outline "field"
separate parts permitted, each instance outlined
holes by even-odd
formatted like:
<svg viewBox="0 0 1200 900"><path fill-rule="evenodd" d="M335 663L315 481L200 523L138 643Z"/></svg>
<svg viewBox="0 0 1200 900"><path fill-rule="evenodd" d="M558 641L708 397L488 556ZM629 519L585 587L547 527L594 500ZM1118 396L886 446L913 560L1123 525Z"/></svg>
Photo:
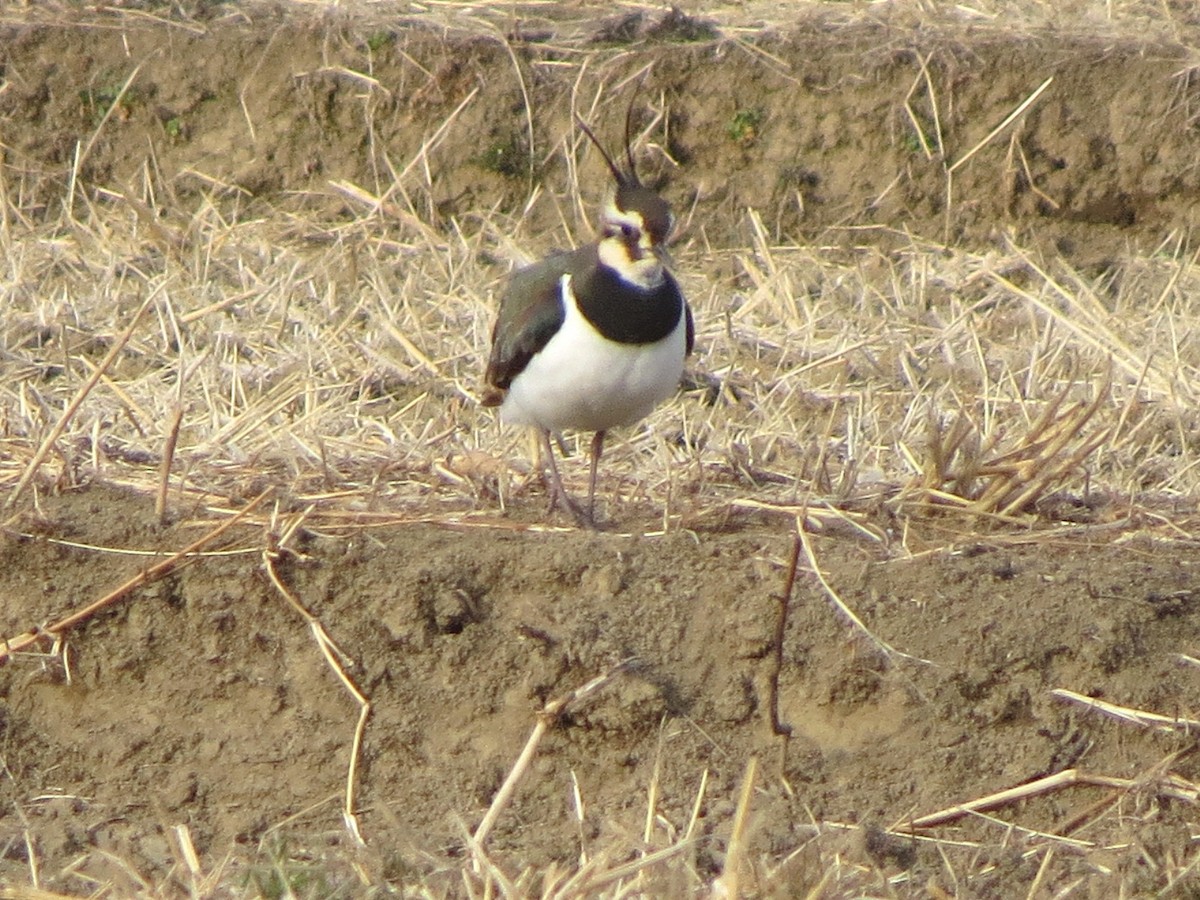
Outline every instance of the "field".
<svg viewBox="0 0 1200 900"><path fill-rule="evenodd" d="M1200 264L1200 15L1184 2L692 4L682 9L591 3L181 3L0 7L0 893L0 897L1174 897L1200 894ZM697 318L697 342L678 394L639 427L611 436L601 474L599 531L550 512L529 439L478 404L495 303L514 265L590 239L608 175L573 114L619 152L628 108L639 169L679 214L673 264ZM561 469L571 490L585 491L587 435L566 435Z"/></svg>

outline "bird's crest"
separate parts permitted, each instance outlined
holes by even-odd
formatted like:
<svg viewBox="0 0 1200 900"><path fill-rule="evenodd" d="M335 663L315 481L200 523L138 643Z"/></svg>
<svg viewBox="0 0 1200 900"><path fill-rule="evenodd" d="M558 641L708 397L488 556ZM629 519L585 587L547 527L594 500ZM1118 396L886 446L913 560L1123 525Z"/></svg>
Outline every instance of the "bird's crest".
<svg viewBox="0 0 1200 900"><path fill-rule="evenodd" d="M625 121L625 133L624 137L626 162L628 167L627 171L622 171L584 120L575 112L575 118L578 125L599 151L619 187L642 187L636 171L636 166L632 148L632 121L634 104L637 94L636 88L634 94L627 109Z"/></svg>
<svg viewBox="0 0 1200 900"><path fill-rule="evenodd" d="M643 185L637 173L633 147L633 123L634 105L641 86L640 81L635 89L626 112L624 134L624 153L626 168L622 169L605 148L585 121L576 113L574 117L579 127L599 151L616 183L615 195L611 198L618 213L636 213L640 225L649 235L654 246L665 246L675 220L667 203L653 190Z"/></svg>

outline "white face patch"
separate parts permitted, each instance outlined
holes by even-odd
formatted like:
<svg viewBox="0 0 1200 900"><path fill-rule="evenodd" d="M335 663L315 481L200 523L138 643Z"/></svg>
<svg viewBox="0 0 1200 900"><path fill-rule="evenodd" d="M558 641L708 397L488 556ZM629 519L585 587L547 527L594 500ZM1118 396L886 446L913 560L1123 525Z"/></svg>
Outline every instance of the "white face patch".
<svg viewBox="0 0 1200 900"><path fill-rule="evenodd" d="M662 262L652 253L648 252L638 260L632 260L625 244L618 238L609 238L600 242L598 250L600 261L617 272L623 280L647 290L660 286L664 279Z"/></svg>
<svg viewBox="0 0 1200 900"><path fill-rule="evenodd" d="M640 214L636 212L626 212L619 209L610 198L603 209L604 235L599 243L598 252L601 262L619 273L622 279L645 289L657 288L663 281L663 265L655 253L651 235L646 231ZM636 253L631 253L633 240L636 233Z"/></svg>

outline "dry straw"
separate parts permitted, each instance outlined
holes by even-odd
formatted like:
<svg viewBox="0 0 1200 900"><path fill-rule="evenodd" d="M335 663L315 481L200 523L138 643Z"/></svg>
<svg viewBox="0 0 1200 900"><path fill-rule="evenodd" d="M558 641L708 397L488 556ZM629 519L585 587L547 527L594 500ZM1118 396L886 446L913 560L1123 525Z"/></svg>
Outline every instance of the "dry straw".
<svg viewBox="0 0 1200 900"><path fill-rule="evenodd" d="M587 238L598 197L570 190L530 189L528 203L557 210L563 224L551 233L530 233L519 216L481 208L467 222L434 220L429 157L477 97L472 91L411 158L392 161L373 139L378 183L331 182L324 196L346 200L350 213L334 219L299 201L258 201L206 172L185 172L197 199L187 207L159 203L175 186L150 164L130 184L96 189L80 176L117 103L76 149L56 215L38 216L22 199L36 194L32 169L0 168L0 284L5 285L0 332L0 485L10 512L50 491L98 478L155 497L162 517L185 502L208 510L216 524L203 537L66 619L9 639L0 658L29 648L204 552L237 523L252 523L276 535L255 548L275 588L309 625L320 651L358 708L343 805L346 826L356 833L356 764L371 704L352 679L347 658L279 575L275 562L300 524L335 534L416 521L495 529L551 529L519 435L504 431L476 402L498 287L511 259ZM711 248L694 220L674 253L680 279L696 311L697 341L684 392L610 447L601 490L617 528L663 530L766 513L814 527L836 522L882 544L878 513L938 518L955 542L989 529L1053 524L1059 497L1104 512L1104 498L1122 498L1121 528L1155 526L1191 535L1187 516L1150 517L1163 501L1197 496L1200 462L1190 428L1200 388L1200 270L1180 235L1154 253L1130 253L1116 283L1086 275L1017 242L975 251L876 228L889 242L865 243L851 226L813 243L781 238L752 210L743 213L744 246ZM949 216L953 173L1000 155L1005 134L1054 87L1046 76L998 123L979 123L980 139L957 155L946 153L941 96L922 56L907 96L899 96L928 162L943 165ZM678 865L694 845L708 774L696 774L701 787L679 840L622 863L591 856L569 875L545 879L548 896L624 896L652 867ZM1177 802L1195 802L1195 787L1164 770L1135 781L1069 771L1012 792L990 794L905 822L911 832L978 817L1031 796L1086 785L1125 795L1146 785ZM460 874L477 896L526 894L532 876L511 876L487 855L488 840L547 729L576 694L548 704L491 809L466 841L473 867ZM592 120L620 120L620 79L637 77L642 66L577 52L573 101ZM730 858L718 890L739 893L739 865L757 872L746 848L756 772L746 772ZM437 4L448 21L496 34L512 4ZM886 650L827 581L802 527L796 547L826 597L849 622ZM874 884L872 873L818 853L822 873L814 892ZM656 96L641 142L647 153L666 155L669 100ZM582 143L567 135L540 153L579 174L595 166ZM1152 728L1194 728L1193 722L1107 708L1089 699L1090 708ZM1009 4L961 8L983 27L1012 29ZM252 485L270 484L299 515L262 514ZM731 19L729 45L785 73L787 64L747 41ZM194 885L204 881L187 829L175 829L177 852ZM56 6L34 4L5 11L13 21L57 20ZM1062 834L1036 836L1043 868L1071 842ZM562 474L580 494L584 468L569 460ZM858 826L813 824L814 842ZM339 72L370 93L382 87L360 73ZM918 102L931 108L932 133L922 128ZM529 99L521 121L534 144Z"/></svg>
<svg viewBox="0 0 1200 900"><path fill-rule="evenodd" d="M517 434L504 430L475 402L498 286L507 269L484 261L517 248L570 244L591 226L573 221L571 234L530 235L500 214L445 233L424 222L422 159L453 126L452 116L382 191L339 181L329 189L353 200L358 215L343 221L259 207L257 218L228 218L218 188L185 218L147 223L141 196L165 190L151 170L127 191L75 208L72 221L36 222L10 204L4 234L5 283L27 286L8 302L2 335L9 350L0 394L6 425L0 468L10 507L29 484L98 477L156 495L164 515L170 499L190 495L217 502L247 479L267 478L290 493L298 507L313 505L312 521L351 525L357 512L512 528L499 512L525 496L529 459ZM601 491L616 522L632 500L663 510L665 528L757 505L788 507L804 496L847 514L883 495L912 512L922 505L1009 521L1037 515L1041 500L1061 492L1144 495L1151 470L1173 496L1193 491L1198 474L1185 423L1200 369L1190 334L1198 278L1190 254L1132 259L1118 292L1017 246L980 254L911 239L895 253L864 246L848 252L777 242L756 214L749 212L750 248L724 251L686 242L674 249L679 275L695 308L699 331L685 393L614 442ZM586 104L602 118L620 98L601 90ZM577 488L584 472L569 460L563 474ZM563 143L578 171L583 145ZM41 374L63 365L69 377L47 381ZM56 262L66 250L79 262L65 269ZM733 269L733 279L708 278L716 269ZM115 269L113 259L148 260Z"/></svg>

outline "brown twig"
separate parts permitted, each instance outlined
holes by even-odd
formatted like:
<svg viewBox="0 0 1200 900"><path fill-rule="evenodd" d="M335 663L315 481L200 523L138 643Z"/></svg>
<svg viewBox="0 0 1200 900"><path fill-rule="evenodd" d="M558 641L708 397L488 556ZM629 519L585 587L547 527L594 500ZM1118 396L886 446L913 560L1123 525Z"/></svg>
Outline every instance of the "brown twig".
<svg viewBox="0 0 1200 900"><path fill-rule="evenodd" d="M167 505L167 498L170 482L170 474L183 417L183 406L177 403L172 411L159 469L159 483L155 501L155 514L161 524L165 524Z"/></svg>
<svg viewBox="0 0 1200 900"><path fill-rule="evenodd" d="M779 680L783 662L783 646L791 599L794 588L802 546L798 533L793 542L792 552L782 593L777 596L778 608L772 642L772 663L768 676L768 706L772 730L775 735L783 737L783 759L786 759L786 752L793 730L793 725L782 722L779 712ZM798 527L802 527L802 520L798 520Z"/></svg>
<svg viewBox="0 0 1200 900"><path fill-rule="evenodd" d="M200 550L214 541L252 512L269 493L270 488L256 497L236 514L183 549L136 575L94 602L48 626L7 639L0 643L0 663L46 636L59 636L103 609L124 598L137 588L164 576L193 561Z"/></svg>

